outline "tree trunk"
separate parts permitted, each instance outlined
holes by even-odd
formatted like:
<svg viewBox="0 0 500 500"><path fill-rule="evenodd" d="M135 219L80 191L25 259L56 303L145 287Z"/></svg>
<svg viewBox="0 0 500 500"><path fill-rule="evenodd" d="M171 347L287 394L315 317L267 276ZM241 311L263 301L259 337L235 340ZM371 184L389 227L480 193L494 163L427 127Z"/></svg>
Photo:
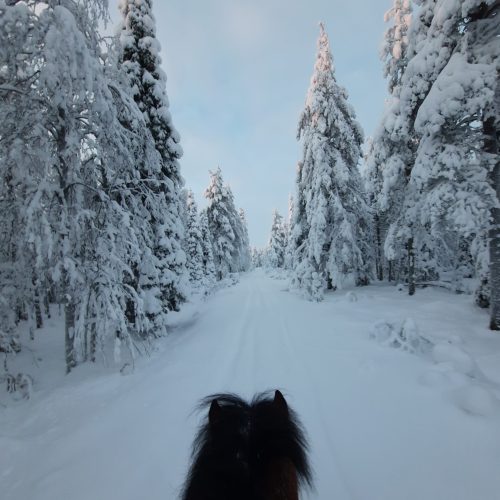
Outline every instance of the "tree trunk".
<svg viewBox="0 0 500 500"><path fill-rule="evenodd" d="M65 327L65 350L66 372L68 375L72 369L76 367L76 359L74 342L76 315L76 307L74 298L70 292L69 281L66 270L65 272L64 270L62 278L64 293L63 297L64 297Z"/></svg>
<svg viewBox="0 0 500 500"><path fill-rule="evenodd" d="M500 137L500 128L498 124L500 109L500 88L499 81L500 75L498 71L494 98L490 109L486 110L483 122L484 148L487 163L492 157L495 163L490 173L490 183L496 194L496 206L492 207L490 215L491 224L488 235L490 266L490 272L489 279L485 277L482 281L480 290L476 295L476 302L480 305L487 305L488 297L482 292L486 290L485 286L489 285L490 325L490 329L500 331L500 209L498 205L500 201L500 161L499 157ZM500 14L500 0L490 2L483 1L473 10L469 12L467 30L470 37L469 45L472 55L477 50L481 50L488 46L497 51L498 44L498 18ZM498 57L498 52L492 54L493 58L490 64L495 64L495 57ZM491 165L487 165L488 171Z"/></svg>
<svg viewBox="0 0 500 500"><path fill-rule="evenodd" d="M97 334L96 325L94 321L91 326L90 350L90 358L91 362L95 363L96 361L97 339Z"/></svg>
<svg viewBox="0 0 500 500"><path fill-rule="evenodd" d="M408 256L408 292L410 296L415 295L415 254L414 249L413 238L409 238L407 242Z"/></svg>
<svg viewBox="0 0 500 500"><path fill-rule="evenodd" d="M73 368L76 367L76 361L74 347L75 313L75 306L73 298L68 295L65 300L65 349L66 371L67 374L70 373Z"/></svg>
<svg viewBox="0 0 500 500"><path fill-rule="evenodd" d="M50 308L49 291L47 290L43 298L44 308L47 319L51 317L50 311Z"/></svg>
<svg viewBox="0 0 500 500"><path fill-rule="evenodd" d="M500 175L499 144L497 127L495 122L497 116L492 116L483 123L483 129L485 136L485 151L496 157L496 163L491 174L491 184L496 193L497 205L491 209L491 226L489 232L490 279L490 329L500 331L500 208L497 206L500 201ZM499 93L498 86L497 84L497 94Z"/></svg>
<svg viewBox="0 0 500 500"><path fill-rule="evenodd" d="M39 287L36 279L34 277L33 281L34 289L35 287L34 294L34 306L35 312L36 328L39 329L43 327L43 322L41 305L40 298Z"/></svg>
<svg viewBox="0 0 500 500"><path fill-rule="evenodd" d="M376 231L376 264L377 280L382 281L384 277L383 270L383 254L381 246L382 246L381 237L380 217L377 215L375 215L374 219Z"/></svg>

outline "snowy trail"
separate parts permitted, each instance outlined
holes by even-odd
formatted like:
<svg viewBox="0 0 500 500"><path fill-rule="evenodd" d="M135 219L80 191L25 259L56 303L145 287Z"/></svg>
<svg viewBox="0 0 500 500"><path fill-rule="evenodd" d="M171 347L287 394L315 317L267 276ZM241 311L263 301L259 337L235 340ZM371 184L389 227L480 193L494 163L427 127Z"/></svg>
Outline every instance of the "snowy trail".
<svg viewBox="0 0 500 500"><path fill-rule="evenodd" d="M237 286L222 290L204 304L195 319L175 329L166 342L164 351L150 359L141 360L133 375L90 375L80 381L77 369L59 388L37 394L28 404L7 409L0 416L0 488L3 500L97 500L176 499L186 472L191 442L201 416L191 412L199 398L215 392L232 391L248 397L261 390L281 388L301 417L309 436L317 489L306 498L345 500L495 500L500 489L500 411L487 418L465 414L451 402L454 386L424 386L419 380L431 367L429 360L378 345L366 335L374 321L386 318L421 317L419 324L424 330L439 329L443 309L455 319L453 335L466 337L471 334L486 341L485 362L499 361L500 342L488 338L476 325L485 318L468 306L467 299L453 297L453 304L443 292L420 293L418 302L398 293L391 287L369 287L358 291L359 301L352 304L341 291L319 304L307 302L284 290L286 282L269 279L261 270L244 276Z"/></svg>

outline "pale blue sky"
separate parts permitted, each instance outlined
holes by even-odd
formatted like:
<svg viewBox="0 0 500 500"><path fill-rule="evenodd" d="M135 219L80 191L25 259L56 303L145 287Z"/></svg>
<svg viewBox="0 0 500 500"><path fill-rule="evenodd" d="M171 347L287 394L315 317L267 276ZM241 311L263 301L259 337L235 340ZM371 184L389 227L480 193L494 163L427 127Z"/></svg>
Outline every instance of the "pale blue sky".
<svg viewBox="0 0 500 500"><path fill-rule="evenodd" d="M372 135L383 110L386 88L378 53L386 26L383 21L384 12L392 6L392 0L153 0L158 39L162 47L163 68L168 76L167 89L174 123L181 135L184 155L180 162L187 187L193 190L199 205L204 206L203 192L208 182L208 171L220 165L225 179L232 187L237 205L246 210L251 244L260 247L266 245L274 207L286 215L289 195L294 190L295 166L300 157L300 148L296 140L296 128L314 65L319 21L323 21L330 38L338 82L346 88L366 136ZM118 19L116 12L117 0L111 0L112 19Z"/></svg>

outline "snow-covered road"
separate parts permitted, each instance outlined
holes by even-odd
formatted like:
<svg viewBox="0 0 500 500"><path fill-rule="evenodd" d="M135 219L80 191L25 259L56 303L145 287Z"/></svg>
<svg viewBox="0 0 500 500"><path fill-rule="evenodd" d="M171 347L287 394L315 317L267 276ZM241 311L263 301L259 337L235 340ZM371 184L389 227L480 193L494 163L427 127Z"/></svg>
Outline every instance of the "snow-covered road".
<svg viewBox="0 0 500 500"><path fill-rule="evenodd" d="M367 335L375 321L414 318L420 330L457 343L464 352L470 352L487 378L488 391L498 398L500 355L500 340L483 328L487 317L472 307L470 297L460 297L433 290L420 291L414 300L390 286L376 286L356 290L357 301L348 300L347 292L336 292L320 304L308 302L285 290L286 281L272 280L259 270L244 276L237 286L222 290L203 304L194 318L175 326L162 351L149 359L141 359L133 375L74 373L55 389L38 391L30 402L0 411L0 420L0 494L3 500L174 500L178 495L187 467L192 438L202 415L191 412L199 398L215 392L232 391L248 397L261 390L281 388L301 417L309 435L316 488L307 498L326 500L495 500L500 498L500 411L495 402L486 416L471 415L458 407L457 401L464 389L480 382L445 364L433 365L432 360L378 345Z"/></svg>

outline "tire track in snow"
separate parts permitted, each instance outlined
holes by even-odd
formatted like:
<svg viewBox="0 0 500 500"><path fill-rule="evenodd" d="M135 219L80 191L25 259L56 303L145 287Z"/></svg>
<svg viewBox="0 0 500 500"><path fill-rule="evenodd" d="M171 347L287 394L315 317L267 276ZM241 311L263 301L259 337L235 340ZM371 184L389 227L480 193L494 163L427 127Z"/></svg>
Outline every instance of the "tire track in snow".
<svg viewBox="0 0 500 500"><path fill-rule="evenodd" d="M283 347L287 354L283 359L288 361L288 373L295 373L295 377L302 387L300 394L301 399L309 401L308 408L314 408L313 414L317 423L316 429L321 429L322 435L326 437L327 444L325 447L333 467L329 468L330 474L334 474L338 479L337 483L341 491L336 493L337 497L340 493L344 499L350 499L354 500L356 496L346 479L345 468L341 463L339 459L338 453L335 453L335 445L330 432L328 423L325 417L326 413L324 407L321 403L317 393L319 385L313 378L311 370L305 363L303 357L299 356L296 346L292 345L289 332L295 329L290 327L289 316L295 314L294 307L283 309L283 304L277 300L275 293L270 293L267 300L262 300L263 307L269 310L276 317L278 326L279 338L276 343L278 348L279 346Z"/></svg>
<svg viewBox="0 0 500 500"><path fill-rule="evenodd" d="M227 357L224 357L225 361L221 363L221 367L216 377L217 385L222 390L227 390L236 392L235 387L239 383L251 386L246 388L253 391L255 369L254 363L248 364L245 354L249 349L248 345L251 337L249 330L249 325L253 322L252 317L255 311L255 288L245 283L241 283L236 286L235 292L239 287L244 288L243 310L237 324L233 326L231 321L225 324L226 336L229 336L232 340L229 346L220 348L223 353L227 353Z"/></svg>

